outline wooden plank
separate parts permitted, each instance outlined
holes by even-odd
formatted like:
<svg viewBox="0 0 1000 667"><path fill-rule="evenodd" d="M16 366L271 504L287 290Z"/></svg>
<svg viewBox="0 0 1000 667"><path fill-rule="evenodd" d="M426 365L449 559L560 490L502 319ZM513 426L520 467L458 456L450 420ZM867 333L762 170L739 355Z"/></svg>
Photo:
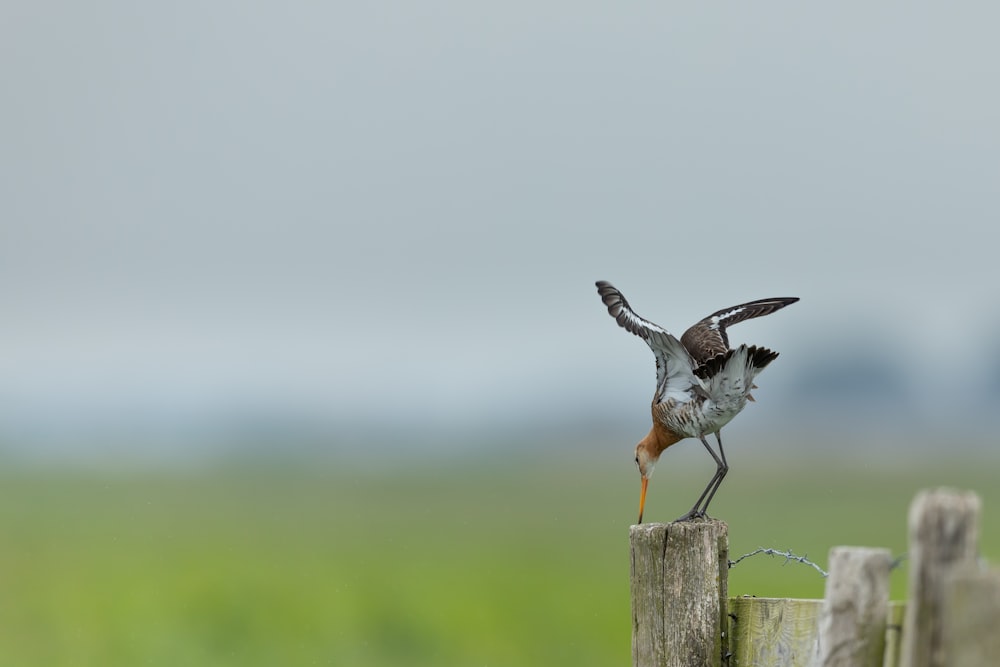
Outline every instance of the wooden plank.
<svg viewBox="0 0 1000 667"><path fill-rule="evenodd" d="M944 489L921 491L911 504L909 514L909 591L902 640L901 667L948 667L942 648L942 632L946 578L954 567L974 563L978 547L978 531L981 502L975 493Z"/></svg>
<svg viewBox="0 0 1000 667"><path fill-rule="evenodd" d="M630 529L632 625L632 657L634 667L719 667L728 651L728 639L723 632L727 612L728 528L724 522L712 520L633 525Z"/></svg>
<svg viewBox="0 0 1000 667"><path fill-rule="evenodd" d="M1000 583L1000 570L983 568L970 564L954 570L948 578L944 603L943 650L946 664L952 667L981 667L985 665L996 664L1000 661Z"/></svg>
<svg viewBox="0 0 1000 667"><path fill-rule="evenodd" d="M885 650L886 619L889 594L889 574L892 553L887 549L880 548L839 546L831 549L829 557L829 575L826 583L825 596L819 619L819 630L815 656L811 664L815 667L882 667Z"/></svg>
<svg viewBox="0 0 1000 667"><path fill-rule="evenodd" d="M891 601L889 605L886 622L886 637L883 667L898 667L900 662L901 642L906 603L901 601Z"/></svg>
<svg viewBox="0 0 1000 667"><path fill-rule="evenodd" d="M823 600L739 597L730 599L730 648L732 652L730 667L807 667L814 656L818 632L818 620Z"/></svg>

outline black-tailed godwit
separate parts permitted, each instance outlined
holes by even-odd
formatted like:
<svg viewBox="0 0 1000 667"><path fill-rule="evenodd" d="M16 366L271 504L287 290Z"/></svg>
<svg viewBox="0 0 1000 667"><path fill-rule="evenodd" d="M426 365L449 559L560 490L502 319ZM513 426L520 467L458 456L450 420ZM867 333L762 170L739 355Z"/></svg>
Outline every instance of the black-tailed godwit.
<svg viewBox="0 0 1000 667"><path fill-rule="evenodd" d="M753 399L750 393L754 379L779 353L761 347L741 345L734 349L730 348L725 328L738 322L772 313L799 300L795 297L762 299L719 310L690 327L679 340L664 329L636 314L619 291L607 281L597 281L596 286L611 316L625 329L641 338L649 345L656 359L657 375L656 391L652 401L652 429L636 446L635 458L641 477L639 524L642 520L649 478L658 459L665 449L685 438L699 438L718 466L717 470L690 511L678 520L684 520L706 516L708 506L729 469L721 441L720 430ZM715 433L719 450L717 455L706 439L709 433Z"/></svg>

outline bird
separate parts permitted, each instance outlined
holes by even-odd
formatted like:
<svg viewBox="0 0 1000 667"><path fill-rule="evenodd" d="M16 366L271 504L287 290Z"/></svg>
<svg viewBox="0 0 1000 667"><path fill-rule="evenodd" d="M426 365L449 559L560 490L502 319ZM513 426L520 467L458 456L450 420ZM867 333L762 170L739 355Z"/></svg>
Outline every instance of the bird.
<svg viewBox="0 0 1000 667"><path fill-rule="evenodd" d="M651 406L653 428L635 447L635 461L641 477L641 489L638 524L642 522L649 479L662 452L683 439L698 437L717 465L715 473L689 512L676 519L682 521L706 517L708 507L729 469L719 433L754 398L751 394L756 376L777 357L778 353L763 347L742 344L734 349L729 347L727 327L742 321L770 314L798 301L797 296L761 299L718 310L687 329L679 340L662 327L637 315L621 292L607 281L596 281L597 290L610 314L622 328L644 340L654 353L657 371L656 389ZM717 454L705 437L714 433L718 444Z"/></svg>

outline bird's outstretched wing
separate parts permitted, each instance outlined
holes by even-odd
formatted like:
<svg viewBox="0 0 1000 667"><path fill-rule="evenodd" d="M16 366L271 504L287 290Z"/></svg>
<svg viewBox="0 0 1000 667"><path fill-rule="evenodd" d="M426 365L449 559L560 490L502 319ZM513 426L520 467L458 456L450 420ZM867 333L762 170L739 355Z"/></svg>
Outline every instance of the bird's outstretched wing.
<svg viewBox="0 0 1000 667"><path fill-rule="evenodd" d="M630 332L649 342L650 332L668 333L665 329L656 324L641 317L632 309L621 292L610 283L606 281L596 281L598 292L607 308L610 315L615 318L619 325Z"/></svg>
<svg viewBox="0 0 1000 667"><path fill-rule="evenodd" d="M656 392L653 400L654 404L671 398L682 401L690 400L692 388L704 388L703 382L693 373L694 360L679 340L661 327L641 317L633 311L620 291L606 281L598 281L596 285L599 293L610 314L621 327L641 338L648 344L656 359L657 377Z"/></svg>
<svg viewBox="0 0 1000 667"><path fill-rule="evenodd" d="M780 297L757 300L717 311L690 327L681 337L681 342L698 364L704 364L709 360L730 350L726 328L742 321L770 314L800 300L795 297Z"/></svg>

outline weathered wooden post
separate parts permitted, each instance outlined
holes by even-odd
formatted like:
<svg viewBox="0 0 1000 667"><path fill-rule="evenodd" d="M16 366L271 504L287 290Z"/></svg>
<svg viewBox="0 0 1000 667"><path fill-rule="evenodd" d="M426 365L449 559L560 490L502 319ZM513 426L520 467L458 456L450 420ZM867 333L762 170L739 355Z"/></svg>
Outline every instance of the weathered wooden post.
<svg viewBox="0 0 1000 667"><path fill-rule="evenodd" d="M943 489L920 492L911 504L909 515L909 588L902 640L901 667L949 667L942 644L942 625L948 576L954 568L975 563L978 546L978 529L980 510L980 499L975 493Z"/></svg>
<svg viewBox="0 0 1000 667"><path fill-rule="evenodd" d="M732 655L730 667L808 667L816 647L818 618L822 604L822 600L804 599L738 597L730 600L730 648Z"/></svg>
<svg viewBox="0 0 1000 667"><path fill-rule="evenodd" d="M885 649L891 554L888 549L859 547L835 547L830 550L829 561L830 572L827 579L825 596L819 619L819 633L813 667L882 667Z"/></svg>
<svg viewBox="0 0 1000 667"><path fill-rule="evenodd" d="M718 667L728 664L728 637L724 635L727 627L728 526L723 521L705 520L662 524L635 524L630 528L632 625L632 655L634 667Z"/></svg>
<svg viewBox="0 0 1000 667"><path fill-rule="evenodd" d="M906 604L900 601L892 601L889 606L886 622L886 645L883 663L883 667L900 667L901 638L904 621Z"/></svg>
<svg viewBox="0 0 1000 667"><path fill-rule="evenodd" d="M997 664L1000 654L1000 570L968 564L955 569L947 579L943 613L943 650L948 667L980 667L984 665Z"/></svg>

